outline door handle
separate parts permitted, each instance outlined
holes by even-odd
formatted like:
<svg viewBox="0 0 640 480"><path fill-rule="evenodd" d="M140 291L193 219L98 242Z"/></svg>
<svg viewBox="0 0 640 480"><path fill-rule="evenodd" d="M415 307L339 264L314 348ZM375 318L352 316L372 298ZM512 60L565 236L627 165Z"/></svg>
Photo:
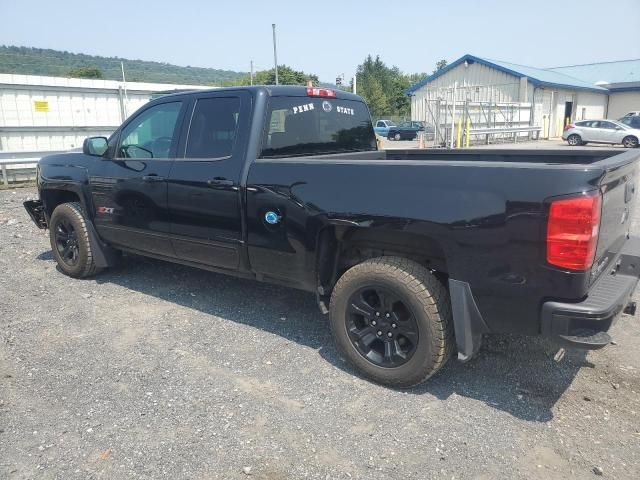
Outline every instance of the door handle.
<svg viewBox="0 0 640 480"><path fill-rule="evenodd" d="M160 182L165 181L165 177L160 176L153 174L149 175L146 175L142 177L142 180L146 182Z"/></svg>
<svg viewBox="0 0 640 480"><path fill-rule="evenodd" d="M221 177L217 177L209 180L208 179L207 184L211 186L233 186L234 182L231 180L226 179Z"/></svg>

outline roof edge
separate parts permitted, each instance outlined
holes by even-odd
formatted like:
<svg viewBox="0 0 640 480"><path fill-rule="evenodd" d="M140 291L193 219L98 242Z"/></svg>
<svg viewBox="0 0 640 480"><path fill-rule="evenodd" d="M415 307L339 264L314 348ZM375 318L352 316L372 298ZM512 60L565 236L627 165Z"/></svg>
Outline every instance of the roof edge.
<svg viewBox="0 0 640 480"><path fill-rule="evenodd" d="M444 74L450 70L465 62L470 60L513 76L517 78L527 77L534 86L545 86L602 93L606 93L610 90L598 86L588 87L584 87L546 82L537 79L537 78L528 76L522 73L492 62L491 60L485 59L470 54L466 54L452 63L417 82L405 90L405 94L410 95L420 88Z"/></svg>

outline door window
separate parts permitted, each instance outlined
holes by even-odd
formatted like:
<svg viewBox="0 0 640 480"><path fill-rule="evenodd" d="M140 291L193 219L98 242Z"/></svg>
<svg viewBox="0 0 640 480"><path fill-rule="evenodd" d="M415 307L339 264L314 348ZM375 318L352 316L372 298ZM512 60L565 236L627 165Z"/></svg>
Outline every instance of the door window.
<svg viewBox="0 0 640 480"><path fill-rule="evenodd" d="M119 146L116 153L116 158L168 158L175 135L177 121L183 102L172 102L157 105L145 110L126 126L121 133Z"/></svg>
<svg viewBox="0 0 640 480"><path fill-rule="evenodd" d="M601 128L609 130L614 130L616 129L616 125L610 122L602 121L600 121L599 124L599 128Z"/></svg>
<svg viewBox="0 0 640 480"><path fill-rule="evenodd" d="M198 99L194 109L190 125L185 154L186 158L226 158L231 157L237 135L237 129L240 110L240 97L217 97L213 98Z"/></svg>

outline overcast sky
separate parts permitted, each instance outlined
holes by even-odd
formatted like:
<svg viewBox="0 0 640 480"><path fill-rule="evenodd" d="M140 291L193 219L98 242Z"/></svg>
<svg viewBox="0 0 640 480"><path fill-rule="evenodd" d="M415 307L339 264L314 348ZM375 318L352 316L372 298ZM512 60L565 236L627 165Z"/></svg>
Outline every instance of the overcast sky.
<svg viewBox="0 0 640 480"><path fill-rule="evenodd" d="M277 23L279 63L319 75L321 80L333 82L338 74L351 75L367 54L379 54L385 62L409 73L433 70L436 61L444 57L450 62L466 53L538 67L566 65L636 58L640 58L640 0L547 0L525 1L512 0L380 1L316 0L312 1L184 0L127 1L111 0L96 2L89 0L0 0L0 44L40 47L90 54L160 61L175 64L248 71L251 58L258 70L273 66L271 23Z"/></svg>

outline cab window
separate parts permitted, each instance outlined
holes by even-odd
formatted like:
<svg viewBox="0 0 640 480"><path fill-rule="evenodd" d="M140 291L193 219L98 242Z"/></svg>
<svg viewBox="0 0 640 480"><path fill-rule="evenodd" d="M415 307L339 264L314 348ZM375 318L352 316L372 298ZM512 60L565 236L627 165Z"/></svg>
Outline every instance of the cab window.
<svg viewBox="0 0 640 480"><path fill-rule="evenodd" d="M187 158L204 158L217 159L227 158L232 155L237 133L237 128L240 111L240 97L216 97L210 98L198 99L190 123L185 156Z"/></svg>
<svg viewBox="0 0 640 480"><path fill-rule="evenodd" d="M178 118L183 102L172 102L156 105L144 111L131 121L123 130L120 136L120 141L116 153L116 158L168 158L174 138Z"/></svg>
<svg viewBox="0 0 640 480"><path fill-rule="evenodd" d="M376 150L376 141L370 116L366 104L360 101L332 98L326 99L314 97L271 97L264 136L261 157L272 157L314 155Z"/></svg>

